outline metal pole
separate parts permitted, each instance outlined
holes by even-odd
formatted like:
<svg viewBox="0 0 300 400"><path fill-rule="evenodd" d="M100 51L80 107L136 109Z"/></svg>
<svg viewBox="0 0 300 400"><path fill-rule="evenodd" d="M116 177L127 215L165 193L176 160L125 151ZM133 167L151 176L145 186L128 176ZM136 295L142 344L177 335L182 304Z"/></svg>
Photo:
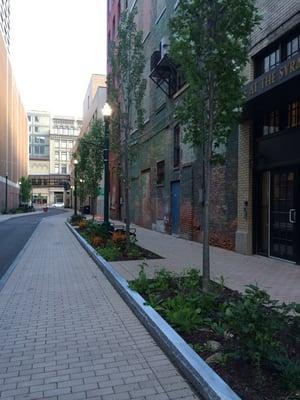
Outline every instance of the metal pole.
<svg viewBox="0 0 300 400"><path fill-rule="evenodd" d="M77 215L77 165L75 165L75 173L74 190L74 215Z"/></svg>
<svg viewBox="0 0 300 400"><path fill-rule="evenodd" d="M104 224L107 229L108 229L110 224L109 223L109 121L109 117L104 117L105 126L104 139L104 147L103 151L104 165Z"/></svg>
<svg viewBox="0 0 300 400"><path fill-rule="evenodd" d="M6 173L5 180L5 213L9 212L8 211L8 176Z"/></svg>

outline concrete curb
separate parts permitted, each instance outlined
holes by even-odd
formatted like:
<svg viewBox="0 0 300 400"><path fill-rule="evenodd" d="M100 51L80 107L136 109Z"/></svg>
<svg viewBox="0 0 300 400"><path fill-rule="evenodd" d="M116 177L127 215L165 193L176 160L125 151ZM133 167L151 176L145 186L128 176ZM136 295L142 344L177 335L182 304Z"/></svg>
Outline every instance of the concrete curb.
<svg viewBox="0 0 300 400"><path fill-rule="evenodd" d="M99 267L117 291L130 307L166 354L168 355L175 365L192 384L201 396L206 400L242 400L213 370L174 330L151 306L145 304L145 300L136 292L130 289L126 280L118 274L108 262L96 252L96 250L66 221L67 226L87 252Z"/></svg>

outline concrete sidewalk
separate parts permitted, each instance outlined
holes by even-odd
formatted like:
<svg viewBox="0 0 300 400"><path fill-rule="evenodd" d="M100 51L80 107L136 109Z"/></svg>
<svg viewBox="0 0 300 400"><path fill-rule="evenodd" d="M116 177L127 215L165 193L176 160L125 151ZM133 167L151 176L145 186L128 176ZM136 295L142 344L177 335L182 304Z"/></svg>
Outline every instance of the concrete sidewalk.
<svg viewBox="0 0 300 400"><path fill-rule="evenodd" d="M0 223L12 218L20 217L25 216L34 215L43 213L43 211L35 211L33 212L24 213L10 214L0 214Z"/></svg>
<svg viewBox="0 0 300 400"><path fill-rule="evenodd" d="M211 247L211 275L213 279L218 280L222 275L225 279L225 285L232 288L240 291L244 291L245 285L255 283L261 288L264 289L275 299L286 302L296 302L300 303L300 266L274 259L260 256L245 256L231 251L227 251L216 247ZM149 276L153 276L154 272L161 267L165 267L175 272L180 272L189 267L201 268L202 252L202 244L178 238L132 225L137 231L138 244L143 247L165 258L164 259L150 260L146 260L147 266L146 271ZM141 261L111 262L115 268L125 279L130 280L137 276L140 267Z"/></svg>
<svg viewBox="0 0 300 400"><path fill-rule="evenodd" d="M83 399L122 400L132 399L141 400L189 400L198 398L193 391L130 310L64 224L65 214L44 219L39 225L26 249L0 294L0 399L10 400L27 399L79 400Z"/></svg>

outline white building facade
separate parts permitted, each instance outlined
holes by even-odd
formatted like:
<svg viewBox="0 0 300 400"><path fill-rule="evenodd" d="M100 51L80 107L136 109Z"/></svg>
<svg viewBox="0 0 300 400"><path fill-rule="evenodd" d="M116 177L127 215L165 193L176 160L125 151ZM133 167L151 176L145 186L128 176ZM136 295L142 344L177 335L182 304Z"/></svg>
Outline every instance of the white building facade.
<svg viewBox="0 0 300 400"><path fill-rule="evenodd" d="M31 178L33 186L33 202L37 207L42 206L51 206L57 203L64 203L65 207L72 207L71 178L70 180L72 152L78 138L82 124L81 120L75 117L51 115L49 112L33 111L28 111L29 137L29 174Z"/></svg>

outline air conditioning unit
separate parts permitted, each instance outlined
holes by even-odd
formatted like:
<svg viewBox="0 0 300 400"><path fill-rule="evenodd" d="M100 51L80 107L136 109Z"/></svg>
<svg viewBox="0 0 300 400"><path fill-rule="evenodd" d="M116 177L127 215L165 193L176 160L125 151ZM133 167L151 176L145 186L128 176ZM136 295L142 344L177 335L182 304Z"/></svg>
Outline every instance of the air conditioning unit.
<svg viewBox="0 0 300 400"><path fill-rule="evenodd" d="M169 44L169 39L167 37L163 37L160 42L160 47L161 59L169 53L170 43Z"/></svg>

